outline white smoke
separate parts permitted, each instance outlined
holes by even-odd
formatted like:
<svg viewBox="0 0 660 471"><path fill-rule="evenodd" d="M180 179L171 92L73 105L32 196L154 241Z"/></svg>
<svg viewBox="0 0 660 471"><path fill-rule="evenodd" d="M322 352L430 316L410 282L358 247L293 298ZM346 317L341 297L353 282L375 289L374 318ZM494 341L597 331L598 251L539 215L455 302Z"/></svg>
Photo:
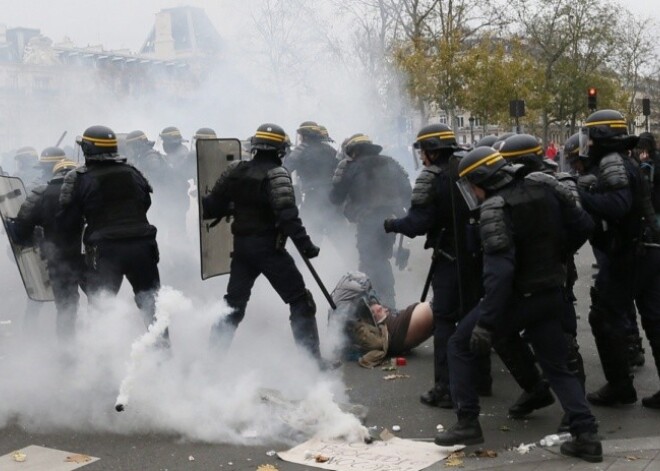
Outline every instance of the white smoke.
<svg viewBox="0 0 660 471"><path fill-rule="evenodd" d="M262 276L255 283L244 321L240 325L230 350L222 357L213 356L207 346L211 324L228 311L221 297L226 293L227 275L201 282L195 199L191 200L186 220L177 220L162 206L159 194L153 194L154 208L148 217L158 228L161 282L164 286L159 297L159 313L169 312L172 357L135 346L136 359L130 357L135 340L147 337L127 282L117 297L104 300L101 309L90 310L82 294L76 342L60 350L54 332L55 309L50 302L41 309L38 329L22 329L26 298L16 267L8 257L0 256L0 296L4 306L0 327L0 427L13 422L30 426L32 430L65 429L123 433L164 432L199 441L241 443L311 435L359 437L364 431L356 418L341 411L336 404L349 402L339 373L323 373L295 347L288 322L289 310ZM394 138L389 117L382 114L383 105L406 108L405 98L380 95L372 80L353 59L348 24L338 24L343 18L327 14L328 2L314 3L310 26L296 20L303 13L294 9L311 2L296 2L282 17L289 20L288 42L277 45L289 58L276 70L266 56L266 40L255 33L260 14L250 5L235 0L207 6L212 19L226 17L220 30L226 48L203 82L176 95L161 91L159 84L167 78L154 74L140 95L106 88L102 70L71 69L65 91L47 110L35 110L40 101L26 94L20 114L10 123L16 138L1 151L29 144L40 150L53 144L63 131L69 131L62 145L74 146L74 138L91 125L104 124L123 134L141 128L152 141L165 126L176 125L188 139L197 128L213 127L219 136L246 138L263 122L280 123L293 139L298 123L311 119L326 125L335 140L363 131L382 144ZM342 240L315 235L313 239L322 252L313 262L329 291L343 274L359 267L351 228ZM411 256L412 271L394 272L401 307L417 299L428 263L428 254L420 251ZM316 301L322 351L326 357L333 342L327 329L327 303L289 241L288 247ZM131 395L126 411L119 415L113 407L124 379ZM1 237L0 252L6 251L6 237ZM145 37L152 24L144 24Z"/></svg>

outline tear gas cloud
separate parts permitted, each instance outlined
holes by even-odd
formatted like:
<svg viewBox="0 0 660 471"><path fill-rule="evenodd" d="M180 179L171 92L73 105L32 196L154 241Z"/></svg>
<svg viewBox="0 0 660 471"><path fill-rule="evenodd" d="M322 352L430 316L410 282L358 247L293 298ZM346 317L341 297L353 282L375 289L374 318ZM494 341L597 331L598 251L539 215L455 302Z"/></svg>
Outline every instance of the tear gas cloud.
<svg viewBox="0 0 660 471"><path fill-rule="evenodd" d="M110 431L120 433L157 432L180 434L183 438L213 442L245 443L299 435L346 435L356 440L363 431L356 419L339 410L336 403L348 401L339 372L323 373L295 348L288 321L288 309L263 277L258 278L244 319L227 354L215 357L207 347L210 326L228 311L223 301L228 276L200 281L195 198L190 198L186 223L159 209L157 193L149 217L158 228L161 282L164 286L158 298L158 315L168 315L173 348L171 357L133 346L146 332L126 282L118 297L105 299L100 309L91 309L82 295L76 341L62 349L54 335L55 309L51 302L41 308L38 328L22 329L26 298L5 237L0 292L4 306L0 327L0 426L19 422L34 431L64 428L81 431ZM392 128L392 112L408 109L402 94L384 94L383 85L361 66L352 43L353 37L346 13L329 15L332 2L308 2L229 2L207 2L212 21L222 16L222 54L196 86L173 93L163 85L168 79L154 74L148 92L137 95L106 88L100 70L76 70L74 83L60 84L66 92L51 100L48 110L31 114L38 97L25 96L26 106L16 111L16 119L1 121L1 134L18 136L0 151L9 153L18 146L31 145L39 150L54 143L63 131L69 132L62 145L74 146L73 138L90 125L105 124L119 133L141 128L152 141L165 126L175 125L189 138L198 127L214 127L219 137L249 137L261 122L280 123L293 139L298 123L310 119L326 125L335 140L363 131L385 146L398 144ZM323 250L314 262L329 291L344 272L358 268L352 233L338 240L323 239L310 228L312 238ZM337 340L328 337L325 299L299 259L297 263L316 301L322 351L327 354ZM428 262L424 261L419 271L397 272L397 297L402 305L414 299ZM125 413L117 414L113 407L121 386L129 398ZM121 44L122 26L117 24L115 37L99 37L99 43ZM152 2L154 12L172 4ZM49 30L44 24L20 24L25 26ZM141 32L145 38L152 24L147 22ZM271 34L265 26L270 20L275 27ZM86 19L78 17L70 29ZM276 12L266 10L267 4L277 8ZM204 7L203 1L190 4Z"/></svg>

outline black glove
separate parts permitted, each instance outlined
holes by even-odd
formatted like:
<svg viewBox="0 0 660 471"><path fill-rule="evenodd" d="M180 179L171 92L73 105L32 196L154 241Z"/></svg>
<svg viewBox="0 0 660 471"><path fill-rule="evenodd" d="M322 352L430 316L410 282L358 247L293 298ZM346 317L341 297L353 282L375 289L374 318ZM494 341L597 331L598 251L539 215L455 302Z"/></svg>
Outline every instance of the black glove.
<svg viewBox="0 0 660 471"><path fill-rule="evenodd" d="M390 218L385 219L383 223L383 226L386 233L389 233L394 232L394 221L396 221L396 218L392 217L388 217Z"/></svg>
<svg viewBox="0 0 660 471"><path fill-rule="evenodd" d="M474 328L471 335L470 342L470 350L474 353L478 355L485 355L489 354L491 348L492 342L492 333L487 329L477 324Z"/></svg>
<svg viewBox="0 0 660 471"><path fill-rule="evenodd" d="M301 248L301 252L304 257L310 259L314 258L318 255L320 251L319 247L315 245L310 241Z"/></svg>

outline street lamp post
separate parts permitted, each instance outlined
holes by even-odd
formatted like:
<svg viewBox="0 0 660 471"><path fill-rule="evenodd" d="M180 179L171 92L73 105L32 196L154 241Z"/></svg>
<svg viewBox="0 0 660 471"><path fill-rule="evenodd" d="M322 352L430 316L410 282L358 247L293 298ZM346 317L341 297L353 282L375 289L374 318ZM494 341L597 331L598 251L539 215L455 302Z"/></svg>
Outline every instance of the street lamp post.
<svg viewBox="0 0 660 471"><path fill-rule="evenodd" d="M470 127L471 145L474 145L474 126L475 118L472 116L470 116L468 120L469 122Z"/></svg>

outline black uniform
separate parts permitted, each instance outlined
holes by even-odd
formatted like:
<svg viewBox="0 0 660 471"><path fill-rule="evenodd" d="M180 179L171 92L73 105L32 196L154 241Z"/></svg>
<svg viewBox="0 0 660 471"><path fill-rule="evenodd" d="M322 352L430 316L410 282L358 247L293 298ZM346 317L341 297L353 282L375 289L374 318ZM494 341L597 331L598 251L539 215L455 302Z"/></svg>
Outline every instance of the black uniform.
<svg viewBox="0 0 660 471"><path fill-rule="evenodd" d="M402 216L410 201L412 191L408 176L401 166L392 158L373 151L358 156L344 158L338 165L333 178L333 185L330 195L330 201L337 205L344 204L344 214L348 220L357 225L357 247L359 255L359 270L365 273L371 280L383 303L388 306L395 306L394 278L390 261L393 254L395 234L388 234L383 231L382 220L392 216Z"/></svg>
<svg viewBox="0 0 660 471"><path fill-rule="evenodd" d="M628 368L626 334L625 328L633 299L637 307L656 362L656 368L660 363L660 246L658 236L653 227L654 207L650 207L651 214L645 216L643 178L635 162L616 151L601 158L597 164L588 169L592 179L582 176L583 187L580 192L584 208L597 220L596 231L592 239L592 245L603 253L595 285L592 289L592 305L589 317L607 384L599 390L586 396L592 403L600 405L635 402L637 397ZM653 205L649 194L647 203Z"/></svg>
<svg viewBox="0 0 660 471"><path fill-rule="evenodd" d="M79 228L83 219L86 224L83 240L85 248L86 276L88 291L92 297L97 296L104 290L117 294L125 275L133 289L136 303L142 312L147 326L152 322L155 314L155 295L160 286L158 266L159 256L156 240L156 228L147 220L147 212L151 204L152 187L141 172L117 155L101 155L86 156L86 164L67 174L60 195L61 210L58 216L60 227L69 233Z"/></svg>
<svg viewBox="0 0 660 471"><path fill-rule="evenodd" d="M221 175L210 194L202 200L204 219L221 218L233 214L232 230L234 241L229 282L225 299L228 305L234 310L213 329L212 338L220 348L227 348L236 328L243 318L253 285L257 277L262 274L266 277L283 301L290 305L290 323L296 343L305 348L316 358L320 360L319 339L315 315L316 307L310 292L306 288L303 278L285 247L286 237L290 238L305 256L312 257L318 255L318 248L313 245L299 217L289 173L281 165L281 160L275 151L257 150L252 161L242 161L232 165Z"/></svg>
<svg viewBox="0 0 660 471"><path fill-rule="evenodd" d="M434 393L429 393L431 397L421 399L426 403L438 402L441 397L449 393L449 373L447 359L447 343L454 331L458 319L459 295L457 270L455 258L454 223L452 212L451 182L446 160L425 167L417 178L412 194L411 205L407 215L403 218L390 220L388 230L411 237L426 235L425 249L431 248L436 252L433 256L438 258L434 266L431 284L433 291L432 307L434 322ZM446 405L451 408L451 400Z"/></svg>
<svg viewBox="0 0 660 471"><path fill-rule="evenodd" d="M45 185L35 188L22 205L14 222L16 231L17 242L23 245L31 245L34 241L34 230L37 226L42 228L44 234L38 239L41 255L46 259L49 278L52 286L57 312L57 320L56 325L58 337L62 340L68 340L74 333L79 297L78 287L83 286L82 273L82 257L80 253L80 243L81 225L65 234L56 227L55 217L60 208L59 195L65 177L61 174L52 179Z"/></svg>
<svg viewBox="0 0 660 471"><path fill-rule="evenodd" d="M571 433L576 437L586 433L591 438L597 429L596 422L588 407L580 383L566 367L567 345L558 312L563 312L566 301L562 287L565 281L565 257L585 242L593 227L593 222L585 212L578 207L573 199L566 198L551 185L529 177L522 179L518 178L490 193L481 206L480 222L484 261L484 296L477 306L459 324L449 343L450 384L459 419L458 430L473 432L474 444L483 441L478 423L479 401L474 386L474 356L481 349L490 347L490 341L474 342L484 338L507 336L524 329L547 379L569 417ZM437 444L444 445L461 435L451 429L435 438ZM594 444L594 460L598 459L599 444ZM469 443L459 440L454 443Z"/></svg>
<svg viewBox="0 0 660 471"><path fill-rule="evenodd" d="M304 142L295 148L285 159L283 165L291 174L295 172L300 182L301 191L303 198L300 207L301 215L305 220L308 227L320 233L326 233L335 226L339 220L336 208L327 201L332 185L332 179L338 163L335 150L327 144L307 137Z"/></svg>

